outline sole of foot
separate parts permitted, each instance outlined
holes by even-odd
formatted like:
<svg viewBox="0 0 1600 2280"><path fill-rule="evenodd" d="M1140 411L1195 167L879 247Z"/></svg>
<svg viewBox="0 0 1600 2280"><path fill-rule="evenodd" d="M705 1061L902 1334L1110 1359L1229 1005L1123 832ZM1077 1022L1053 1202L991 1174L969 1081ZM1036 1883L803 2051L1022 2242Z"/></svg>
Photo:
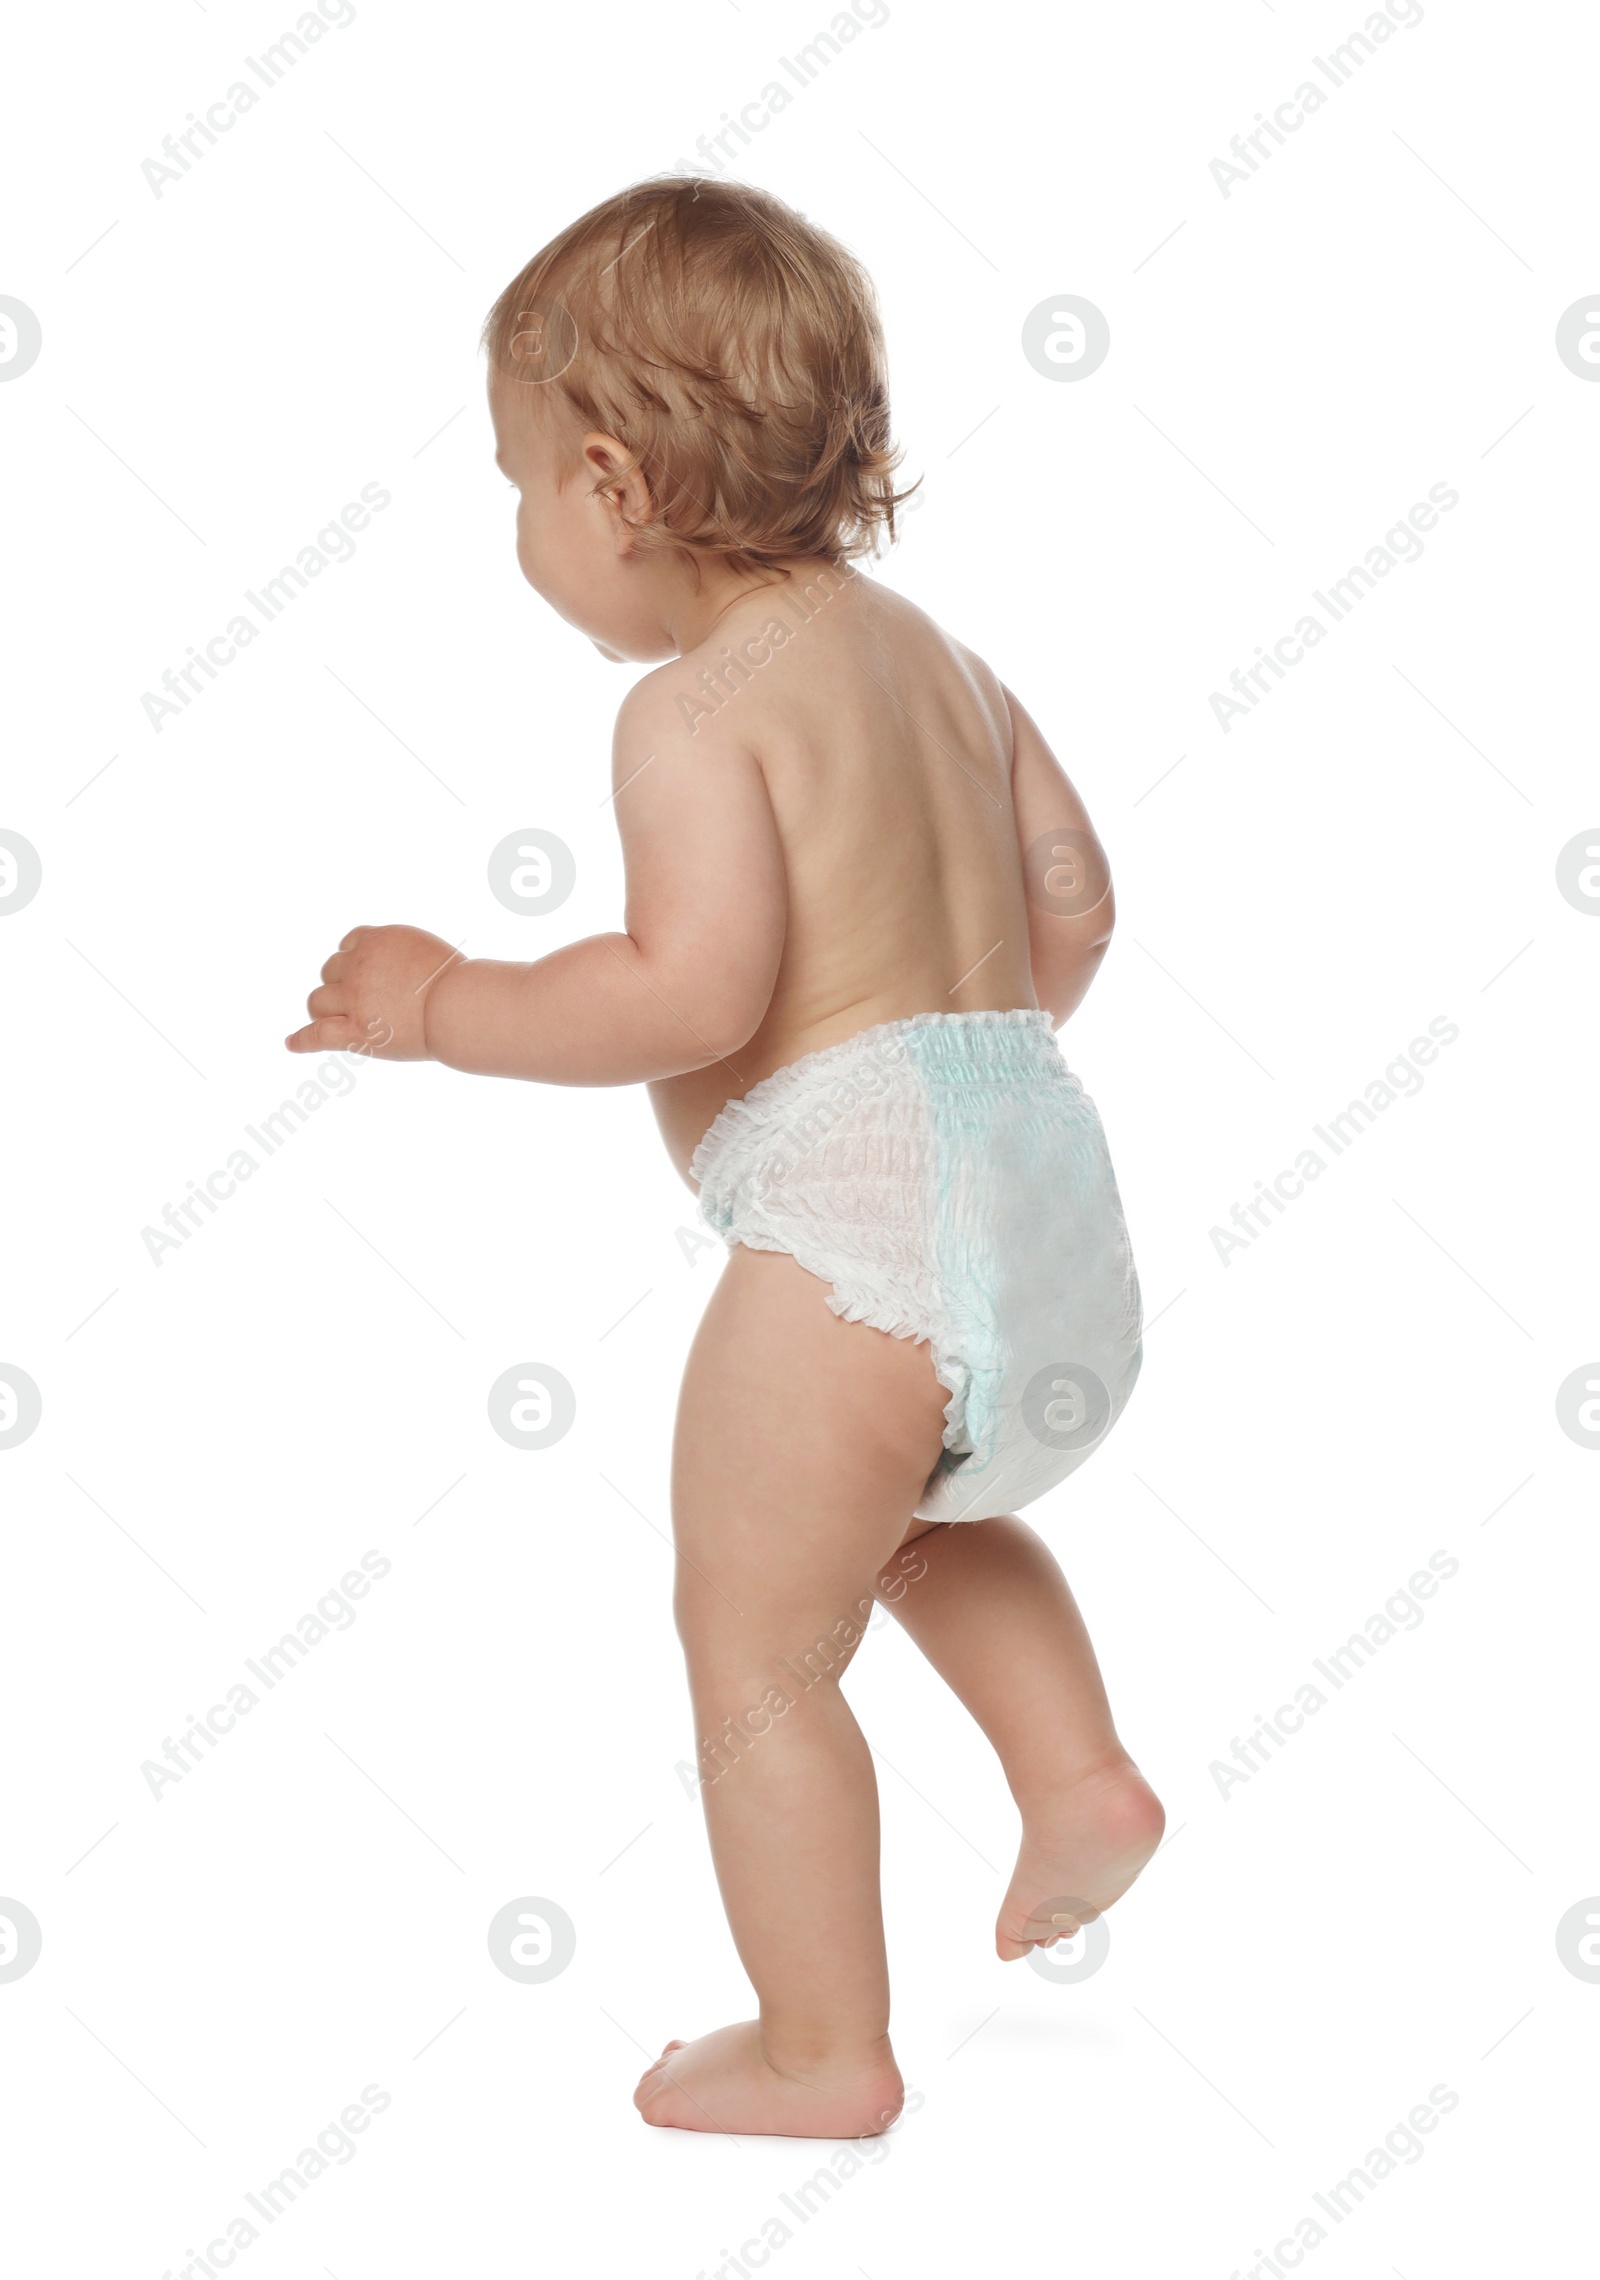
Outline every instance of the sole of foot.
<svg viewBox="0 0 1600 2280"><path fill-rule="evenodd" d="M1067 1938L1123 1895L1158 1848L1165 1828L1165 1811L1131 1759L1094 1770L1026 1812L1017 1866L996 1923L996 1951L1003 1961L1016 1961L1033 1949Z"/></svg>

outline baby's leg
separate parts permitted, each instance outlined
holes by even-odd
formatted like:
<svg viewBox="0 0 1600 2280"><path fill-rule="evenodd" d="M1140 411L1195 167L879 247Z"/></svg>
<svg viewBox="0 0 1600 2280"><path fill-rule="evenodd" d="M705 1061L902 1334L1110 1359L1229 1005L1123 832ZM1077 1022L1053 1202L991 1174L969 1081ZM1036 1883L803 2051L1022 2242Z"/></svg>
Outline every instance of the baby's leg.
<svg viewBox="0 0 1600 2280"><path fill-rule="evenodd" d="M783 1254L734 1249L694 1342L681 1395L674 1462L678 1626L685 1646L699 1739L716 1747L703 1792L714 1860L736 1947L760 1999L760 2018L667 2049L641 2082L635 2100L648 2122L704 2130L849 2137L878 2131L898 2113L903 2089L888 2041L888 1987L878 1883L878 1809L870 1752L836 1682L872 1613L876 1582L902 1539L941 1443L944 1399L926 1347L836 1317L826 1305L827 1286Z"/></svg>
<svg viewBox="0 0 1600 2280"><path fill-rule="evenodd" d="M1092 1646L1064 1576L1044 1543L1016 1517L942 1525L914 1524L907 1540L927 1570L886 1602L973 1715L996 1749L1023 1818L1023 1840L1015 1874L996 1923L996 1951L1007 1961L1076 1928L1076 1921L1051 1923L1062 1899L1076 1898L1098 1912L1122 1894L1157 1847L1164 1827L1163 1809L1118 1740Z"/></svg>

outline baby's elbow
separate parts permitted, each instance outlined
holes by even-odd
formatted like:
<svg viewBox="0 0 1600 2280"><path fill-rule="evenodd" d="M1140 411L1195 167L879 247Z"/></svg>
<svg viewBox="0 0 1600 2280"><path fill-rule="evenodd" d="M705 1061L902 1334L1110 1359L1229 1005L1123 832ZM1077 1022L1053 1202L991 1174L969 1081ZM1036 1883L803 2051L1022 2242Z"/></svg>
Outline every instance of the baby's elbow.
<svg viewBox="0 0 1600 2280"><path fill-rule="evenodd" d="M716 1058L722 1060L750 1042L766 1019L767 998L758 1004L748 1000L711 1025L711 1042L716 1045Z"/></svg>
<svg viewBox="0 0 1600 2280"><path fill-rule="evenodd" d="M725 1060L746 1045L763 1023L770 1000L770 990L756 991L747 982L731 981L728 985L693 992L691 1025L709 1060Z"/></svg>
<svg viewBox="0 0 1600 2280"><path fill-rule="evenodd" d="M1109 944L1115 927L1116 913L1114 890L1108 880L1104 894L1091 913L1087 914L1093 924L1093 946L1102 953Z"/></svg>
<svg viewBox="0 0 1600 2280"><path fill-rule="evenodd" d="M1030 930L1030 952L1035 990L1039 1004L1050 1010L1057 1027L1077 1008L1099 970L1111 940L1114 924L1114 911L1109 894L1089 913L1035 920Z"/></svg>
<svg viewBox="0 0 1600 2280"><path fill-rule="evenodd" d="M711 1061L727 1060L747 1044L760 1025L760 1015L738 1019L709 1021L699 1034Z"/></svg>

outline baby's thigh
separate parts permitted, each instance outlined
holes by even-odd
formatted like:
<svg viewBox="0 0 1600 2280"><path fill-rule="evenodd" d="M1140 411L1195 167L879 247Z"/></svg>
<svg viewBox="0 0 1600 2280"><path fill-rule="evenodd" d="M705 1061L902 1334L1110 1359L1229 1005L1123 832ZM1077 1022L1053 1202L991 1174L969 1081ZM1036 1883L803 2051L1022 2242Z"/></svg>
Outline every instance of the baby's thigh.
<svg viewBox="0 0 1600 2280"><path fill-rule="evenodd" d="M686 1638L701 1625L720 1626L731 1602L753 1633L775 1620L842 1614L833 1602L870 1593L875 1577L900 1544L942 1444L944 1400L927 1346L838 1318L827 1305L829 1286L785 1254L734 1248L691 1348L679 1404L673 1464L674 1528L679 1549L678 1610Z"/></svg>

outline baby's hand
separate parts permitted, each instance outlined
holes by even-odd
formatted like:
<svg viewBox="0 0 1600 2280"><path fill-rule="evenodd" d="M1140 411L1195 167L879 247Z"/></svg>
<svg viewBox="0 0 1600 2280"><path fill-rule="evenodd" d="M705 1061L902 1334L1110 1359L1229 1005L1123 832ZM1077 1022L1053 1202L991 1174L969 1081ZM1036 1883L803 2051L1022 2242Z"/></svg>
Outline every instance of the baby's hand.
<svg viewBox="0 0 1600 2280"><path fill-rule="evenodd" d="M403 1060L429 1058L424 1021L424 997L427 987L460 956L444 939L409 925L353 928L322 968L321 984L306 1001L313 1020L284 1040L291 1052L360 1051L381 1058Z"/></svg>

